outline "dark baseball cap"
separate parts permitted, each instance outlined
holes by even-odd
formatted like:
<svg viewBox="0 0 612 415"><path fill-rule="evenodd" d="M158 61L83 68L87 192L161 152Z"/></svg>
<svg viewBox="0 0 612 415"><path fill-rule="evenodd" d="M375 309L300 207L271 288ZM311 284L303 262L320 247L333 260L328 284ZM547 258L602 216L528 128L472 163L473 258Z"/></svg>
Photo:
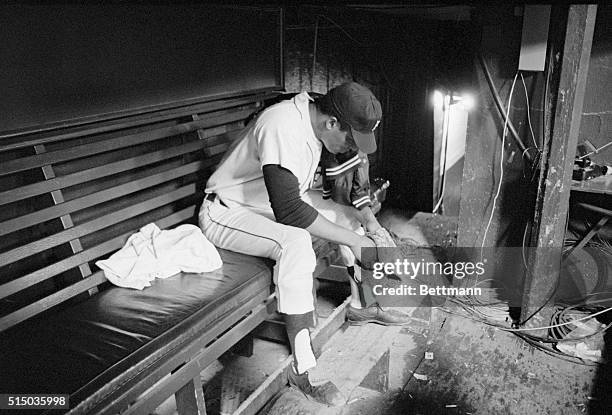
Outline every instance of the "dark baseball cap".
<svg viewBox="0 0 612 415"><path fill-rule="evenodd" d="M352 136L359 149L367 154L373 153L376 149L376 144L374 132L380 122L382 115L382 111L381 104L370 90L363 85L353 82L348 82L335 87L328 92L333 107L337 113L340 120L350 126L351 130Z"/></svg>

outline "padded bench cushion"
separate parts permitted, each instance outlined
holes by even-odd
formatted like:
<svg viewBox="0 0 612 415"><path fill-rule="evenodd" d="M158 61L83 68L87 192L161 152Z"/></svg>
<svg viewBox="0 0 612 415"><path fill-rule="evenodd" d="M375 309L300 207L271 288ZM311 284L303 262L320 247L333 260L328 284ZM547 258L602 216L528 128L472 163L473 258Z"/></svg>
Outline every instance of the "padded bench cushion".
<svg viewBox="0 0 612 415"><path fill-rule="evenodd" d="M257 295L265 298L270 293L271 279L271 263L266 260L219 249L224 265L217 271L201 274L179 274L164 280L156 279L151 286L141 291L117 287L113 287L50 317L22 323L0 335L0 390L4 392L23 393L71 393L71 405L127 371L149 359L157 359L202 334L209 325Z"/></svg>

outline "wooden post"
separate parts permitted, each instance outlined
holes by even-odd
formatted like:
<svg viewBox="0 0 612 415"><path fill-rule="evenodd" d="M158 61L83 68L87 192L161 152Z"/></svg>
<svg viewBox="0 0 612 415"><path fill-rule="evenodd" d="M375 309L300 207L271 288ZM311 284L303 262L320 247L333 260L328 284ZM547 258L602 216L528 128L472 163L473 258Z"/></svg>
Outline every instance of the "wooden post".
<svg viewBox="0 0 612 415"><path fill-rule="evenodd" d="M198 375L176 392L175 396L178 414L183 415L206 415L206 410L204 400L202 384Z"/></svg>
<svg viewBox="0 0 612 415"><path fill-rule="evenodd" d="M547 142L543 151L541 173L533 229L532 246L536 247L529 259L529 270L524 286L521 315L522 322L545 307L552 298L560 270L561 256L566 228L573 164L581 118L597 7L596 5L575 4L569 6L558 80L558 89L550 90L555 95L550 110L552 123Z"/></svg>

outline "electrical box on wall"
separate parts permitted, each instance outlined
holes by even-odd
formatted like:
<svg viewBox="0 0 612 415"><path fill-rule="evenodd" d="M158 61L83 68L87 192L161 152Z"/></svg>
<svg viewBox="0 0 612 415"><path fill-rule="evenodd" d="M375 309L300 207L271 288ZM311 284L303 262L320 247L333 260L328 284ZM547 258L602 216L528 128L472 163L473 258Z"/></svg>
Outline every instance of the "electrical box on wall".
<svg viewBox="0 0 612 415"><path fill-rule="evenodd" d="M547 43L551 8L551 5L525 5L523 15L523 23L520 54L518 70L531 71L543 71L545 67Z"/></svg>

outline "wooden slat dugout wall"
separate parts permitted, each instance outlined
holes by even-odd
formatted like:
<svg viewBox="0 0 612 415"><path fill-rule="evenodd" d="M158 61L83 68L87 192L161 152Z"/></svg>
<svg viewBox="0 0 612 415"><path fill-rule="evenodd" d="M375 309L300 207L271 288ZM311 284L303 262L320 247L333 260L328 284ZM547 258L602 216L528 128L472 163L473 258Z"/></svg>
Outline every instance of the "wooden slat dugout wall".
<svg viewBox="0 0 612 415"><path fill-rule="evenodd" d="M147 223L155 222L162 228L172 227L185 222L195 223L204 184L230 143L244 125L244 120L258 108L264 100L274 95L271 91L122 119L120 123L103 122L44 133L22 136L21 140L0 146L0 331L56 306L95 292L106 280L94 263L120 248L131 234Z"/></svg>

